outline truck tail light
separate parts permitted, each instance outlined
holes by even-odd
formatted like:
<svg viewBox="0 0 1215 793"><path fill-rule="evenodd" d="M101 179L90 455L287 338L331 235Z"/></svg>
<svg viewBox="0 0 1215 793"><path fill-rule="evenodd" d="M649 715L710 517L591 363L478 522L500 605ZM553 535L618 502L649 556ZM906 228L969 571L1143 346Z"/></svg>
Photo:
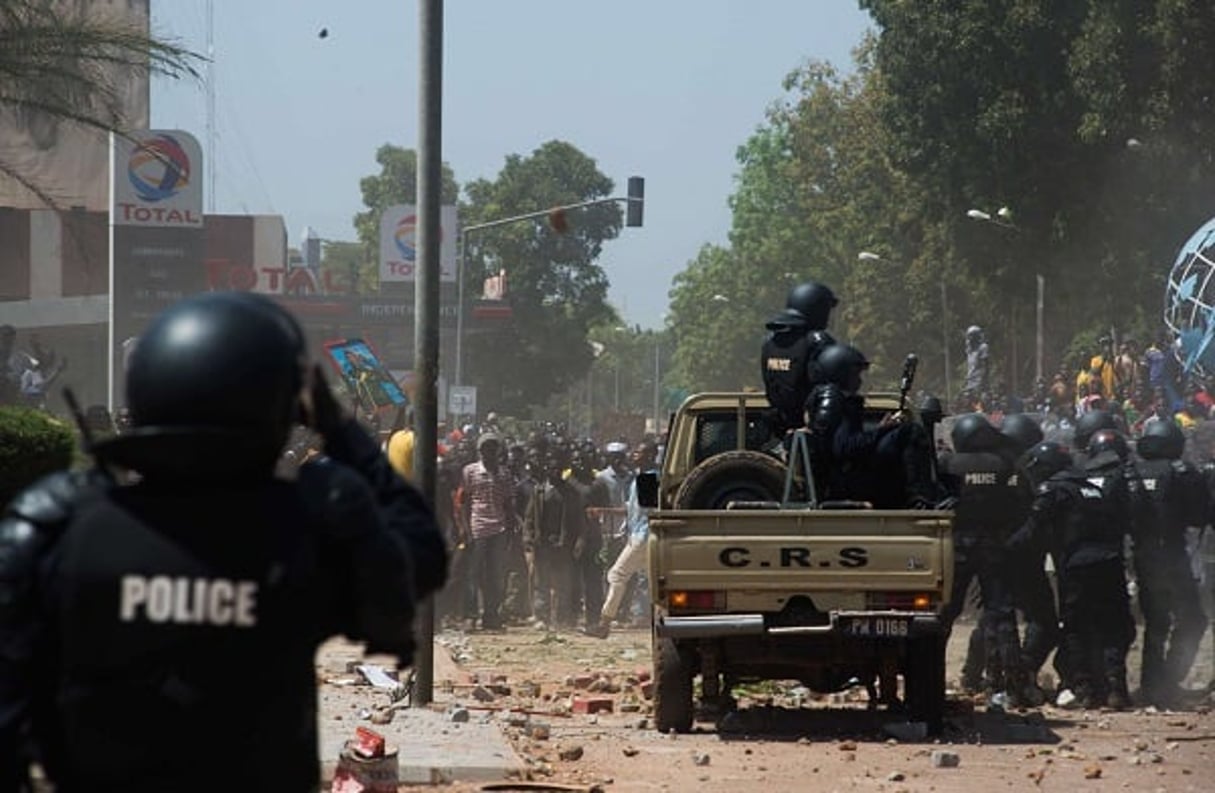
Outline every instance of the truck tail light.
<svg viewBox="0 0 1215 793"><path fill-rule="evenodd" d="M930 611L935 610L935 600L930 594L910 592L869 592L867 598L868 606L872 609L887 609L911 611Z"/></svg>
<svg viewBox="0 0 1215 793"><path fill-rule="evenodd" d="M709 590L673 590L668 595L668 606L671 611L692 612L708 612L725 610L725 592Z"/></svg>

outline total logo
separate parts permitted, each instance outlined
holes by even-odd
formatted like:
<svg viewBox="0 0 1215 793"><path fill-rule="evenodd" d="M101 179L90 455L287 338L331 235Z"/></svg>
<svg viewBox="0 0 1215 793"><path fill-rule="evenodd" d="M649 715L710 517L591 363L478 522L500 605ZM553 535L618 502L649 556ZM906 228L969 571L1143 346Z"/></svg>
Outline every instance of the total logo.
<svg viewBox="0 0 1215 793"><path fill-rule="evenodd" d="M172 197L190 183L191 165L188 155L172 135L161 134L137 144L131 154L128 163L128 177L138 196L146 202L156 202Z"/></svg>
<svg viewBox="0 0 1215 793"><path fill-rule="evenodd" d="M404 217L397 223L393 235L393 241L396 249L402 261L389 262L389 268L395 274L413 277L417 262L417 214L411 214ZM440 244L444 239L444 232L440 227Z"/></svg>
<svg viewBox="0 0 1215 793"><path fill-rule="evenodd" d="M172 227L177 226L201 227L203 223L201 211L201 192L198 184L192 182L192 170L200 156L196 143L185 133L156 132L140 138L134 145L127 159L127 177L132 190L115 200L116 224Z"/></svg>
<svg viewBox="0 0 1215 793"><path fill-rule="evenodd" d="M402 259L408 262L416 262L417 215L407 215L399 221L394 232L394 240L395 246Z"/></svg>

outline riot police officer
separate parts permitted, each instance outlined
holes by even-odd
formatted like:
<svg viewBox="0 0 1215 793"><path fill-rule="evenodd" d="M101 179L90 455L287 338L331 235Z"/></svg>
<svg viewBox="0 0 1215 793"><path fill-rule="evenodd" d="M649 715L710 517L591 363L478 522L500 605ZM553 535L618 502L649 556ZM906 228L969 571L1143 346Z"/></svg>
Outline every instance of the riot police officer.
<svg viewBox="0 0 1215 793"><path fill-rule="evenodd" d="M961 611L971 582L977 578L981 597L982 616L975 631L982 634L990 683L994 692L1007 692L1015 701L1020 699L1024 681L1020 672L1020 647L1010 579L1007 571L1005 541L1019 525L1015 523L1018 495L1016 472L1008 454L1002 453L1008 442L982 414L974 413L959 417L950 432L954 451L946 463L945 473L956 495L954 519L954 575L950 600L940 616L948 632Z"/></svg>
<svg viewBox="0 0 1215 793"><path fill-rule="evenodd" d="M137 472L136 482L122 485L100 472L54 474L14 499L0 526L0 789L16 790L30 760L37 759L58 790L196 791L229 788L236 767L246 789L315 790L319 775L314 655L321 642L339 633L366 642L367 651L395 654L404 665L411 660L413 603L443 584L447 553L424 497L394 473L375 442L338 408L318 367L307 368L305 341L292 316L268 299L250 294L209 294L180 302L151 323L131 357L126 384L133 429L94 448L101 463ZM326 458L300 466L296 482L273 478L275 462L299 416L323 438Z"/></svg>
<svg viewBox="0 0 1215 793"><path fill-rule="evenodd" d="M1134 625L1130 614L1122 561L1122 533L1112 504L1058 444L1043 441L1029 450L1021 457L1021 465L1036 490L1028 521L1009 539L1009 548L1035 547L1048 549L1057 572L1062 630L1060 649L1067 661L1059 670L1064 676L1059 702L1066 702L1065 691L1070 690L1083 706L1124 707L1127 703L1125 660L1128 630L1133 637Z"/></svg>
<svg viewBox="0 0 1215 793"><path fill-rule="evenodd" d="M826 330L832 308L839 303L829 287L814 281L808 281L794 287L788 294L785 311L765 323L769 333L762 347L761 371L768 401L773 410L774 432L780 436L806 425L807 403L815 386L822 381L817 362L820 352L836 342Z"/></svg>
<svg viewBox="0 0 1215 793"><path fill-rule="evenodd" d="M1082 467L1089 453L1088 446L1093 435L1102 430L1118 430L1117 421L1112 414L1105 410L1092 410L1080 416L1075 423L1072 446L1075 465Z"/></svg>
<svg viewBox="0 0 1215 793"><path fill-rule="evenodd" d="M826 481L828 498L870 501L880 508L931 508L938 505L943 495L932 477L931 456L933 451L922 424L907 421L905 414L892 413L884 418L878 428L864 428L862 374L870 365L860 351L850 345L833 345L820 352L818 364L824 382L816 387L811 397L813 409L811 425L815 477Z"/></svg>
<svg viewBox="0 0 1215 793"><path fill-rule="evenodd" d="M1186 528L1206 524L1206 483L1201 472L1181 459L1186 437L1173 421L1150 422L1138 443L1137 486L1131 493L1133 505L1132 518L1133 564L1138 587L1138 600L1144 619L1144 630L1140 690L1145 701L1164 708L1177 704L1181 685L1193 662L1206 625L1200 598L1186 549Z"/></svg>
<svg viewBox="0 0 1215 793"><path fill-rule="evenodd" d="M1026 683L1021 695L1031 704L1040 704L1044 698L1037 682L1038 672L1059 642L1059 620L1053 591L1045 569L1045 549L1026 549L1010 555L1007 561L1013 585L1014 600L1024 619L1024 635L1021 650L1021 667ZM1044 440L1042 429L1033 418L1025 414L1008 414L1003 418L1000 429L1008 442L1007 449L1018 457ZM1019 464L1014 463L1015 472L1009 483L1018 491L1010 516L1013 526L1022 526L1029 516L1035 490Z"/></svg>

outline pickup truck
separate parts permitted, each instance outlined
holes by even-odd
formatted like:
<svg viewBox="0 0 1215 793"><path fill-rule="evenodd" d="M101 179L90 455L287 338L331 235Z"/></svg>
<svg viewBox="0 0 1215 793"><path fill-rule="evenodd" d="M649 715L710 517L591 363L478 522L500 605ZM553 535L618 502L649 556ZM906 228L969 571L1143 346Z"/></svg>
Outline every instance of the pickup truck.
<svg viewBox="0 0 1215 793"><path fill-rule="evenodd" d="M882 681L882 700L893 704L897 675L903 675L903 702L912 721L924 721L930 734L940 731L945 695L945 635L937 615L949 596L953 565L952 512L937 510L876 510L861 502L797 501L785 498L786 468L763 393L702 393L689 398L673 416L661 470L638 479L639 499L651 508L648 570L653 607L654 725L661 732L690 730L695 716L694 681L698 675L703 706L732 708L731 690L738 684L764 680L797 680L814 692L834 692L861 682L875 692L874 680ZM866 422L876 422L900 405L897 394L866 395Z"/></svg>

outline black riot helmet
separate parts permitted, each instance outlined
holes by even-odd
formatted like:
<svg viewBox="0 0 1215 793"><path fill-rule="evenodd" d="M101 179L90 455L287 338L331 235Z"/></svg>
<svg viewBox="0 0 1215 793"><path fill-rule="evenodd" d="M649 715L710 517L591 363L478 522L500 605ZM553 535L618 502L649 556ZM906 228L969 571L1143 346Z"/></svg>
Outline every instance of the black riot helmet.
<svg viewBox="0 0 1215 793"><path fill-rule="evenodd" d="M854 372L858 373L868 368L870 364L861 352L854 347L843 344L835 344L827 347L820 353L817 362L824 381L845 387L849 385L850 377Z"/></svg>
<svg viewBox="0 0 1215 793"><path fill-rule="evenodd" d="M1112 429L1102 429L1094 433L1089 440L1087 450L1089 458L1095 461L1101 459L1111 462L1115 460L1122 461L1126 460L1130 452L1127 442L1121 433Z"/></svg>
<svg viewBox="0 0 1215 793"><path fill-rule="evenodd" d="M970 413L957 418L951 430L951 440L955 451L965 453L993 452L1000 448L1003 439L1000 433L988 420L982 413Z"/></svg>
<svg viewBox="0 0 1215 793"><path fill-rule="evenodd" d="M1185 444L1185 437L1183 432L1177 424L1167 419L1157 419L1147 423L1140 438L1137 443L1137 452L1145 459L1180 459L1183 453Z"/></svg>
<svg viewBox="0 0 1215 793"><path fill-rule="evenodd" d="M810 329L821 330L826 328L829 321L831 311L839 302L830 288L816 281L807 281L793 287L787 295L786 308L804 318Z"/></svg>
<svg viewBox="0 0 1215 793"><path fill-rule="evenodd" d="M1024 469L1033 484L1037 485L1072 465L1072 458L1059 444L1047 441L1036 444L1024 453L1018 461L1019 466Z"/></svg>
<svg viewBox="0 0 1215 793"><path fill-rule="evenodd" d="M1093 410L1081 416L1076 422L1073 440L1074 446L1078 451L1085 452L1093 435L1100 430L1107 429L1113 430L1117 428L1117 424L1112 414L1104 410Z"/></svg>
<svg viewBox="0 0 1215 793"><path fill-rule="evenodd" d="M1041 442L1045 438L1040 426L1031 416L1022 413L1005 414L1000 427L1001 433L1011 441L1018 452L1023 452Z"/></svg>
<svg viewBox="0 0 1215 793"><path fill-rule="evenodd" d="M306 352L305 338L293 317L270 299L250 293L209 293L178 302L155 319L138 339L127 370L127 400L134 429L98 454L144 473L189 473L188 468L219 465L236 475L263 474L271 470L298 415ZM170 459L178 448L194 449L189 462Z"/></svg>

